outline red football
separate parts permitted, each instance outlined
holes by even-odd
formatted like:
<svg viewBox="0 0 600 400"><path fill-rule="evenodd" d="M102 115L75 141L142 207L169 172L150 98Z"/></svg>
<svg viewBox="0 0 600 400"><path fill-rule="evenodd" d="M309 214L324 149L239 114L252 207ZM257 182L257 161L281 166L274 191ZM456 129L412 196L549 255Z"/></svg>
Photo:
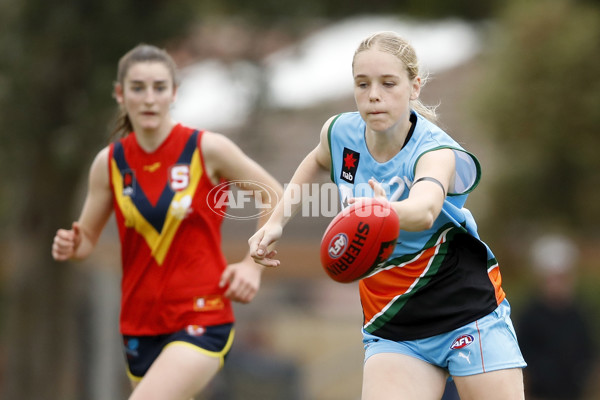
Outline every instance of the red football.
<svg viewBox="0 0 600 400"><path fill-rule="evenodd" d="M330 223L325 232L321 242L320 251L321 262L326 272L333 280L343 283L349 283L363 278L367 275L379 264L389 258L395 247L400 229L398 216L387 201L373 198L361 198L338 214Z"/></svg>

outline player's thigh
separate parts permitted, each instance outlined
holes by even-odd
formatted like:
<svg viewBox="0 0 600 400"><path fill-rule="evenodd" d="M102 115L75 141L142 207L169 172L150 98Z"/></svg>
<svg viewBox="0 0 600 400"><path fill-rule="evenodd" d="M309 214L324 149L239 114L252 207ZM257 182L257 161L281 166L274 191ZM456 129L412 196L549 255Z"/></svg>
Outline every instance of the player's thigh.
<svg viewBox="0 0 600 400"><path fill-rule="evenodd" d="M439 400L443 394L447 373L442 369L417 358L398 353L378 353L369 357L364 364L363 377L362 400L430 400Z"/></svg>
<svg viewBox="0 0 600 400"><path fill-rule="evenodd" d="M461 400L476 400L480 399L493 400L524 400L524 389L522 369L520 368L498 370L475 375L459 377L453 377Z"/></svg>
<svg viewBox="0 0 600 400"><path fill-rule="evenodd" d="M165 348L154 362L142 380L138 383L129 400L187 400L192 398L204 388L216 374L220 368L221 362L219 358L204 353L192 346L182 343L173 343Z"/></svg>

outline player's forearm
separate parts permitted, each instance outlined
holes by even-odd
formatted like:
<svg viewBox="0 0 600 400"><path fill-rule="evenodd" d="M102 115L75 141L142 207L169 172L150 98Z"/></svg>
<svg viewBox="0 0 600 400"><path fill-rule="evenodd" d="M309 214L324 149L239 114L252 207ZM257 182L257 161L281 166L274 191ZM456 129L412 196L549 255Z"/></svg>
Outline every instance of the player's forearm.
<svg viewBox="0 0 600 400"><path fill-rule="evenodd" d="M81 240L78 246L74 250L74 252L71 258L73 260L82 260L88 257L92 253L95 248L97 240L98 239L94 240L87 234L83 232L81 234Z"/></svg>
<svg viewBox="0 0 600 400"><path fill-rule="evenodd" d="M414 196L399 202L393 202L392 206L398 215L400 222L401 229L408 231L422 231L431 228L435 220L441 211L441 207L430 201L426 198Z"/></svg>
<svg viewBox="0 0 600 400"><path fill-rule="evenodd" d="M303 186L316 182L318 175L323 171L316 159L314 151L306 156L297 169L291 180L286 186L281 200L276 207L270 220L279 223L283 227L295 216L302 205L304 191L302 190Z"/></svg>

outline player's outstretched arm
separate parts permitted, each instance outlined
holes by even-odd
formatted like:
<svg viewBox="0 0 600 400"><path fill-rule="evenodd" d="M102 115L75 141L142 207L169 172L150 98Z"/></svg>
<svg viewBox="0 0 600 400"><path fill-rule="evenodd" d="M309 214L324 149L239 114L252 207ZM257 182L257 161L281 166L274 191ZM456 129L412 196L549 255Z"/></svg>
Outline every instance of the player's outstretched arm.
<svg viewBox="0 0 600 400"><path fill-rule="evenodd" d="M287 223L298 211L302 203L302 186L316 181L319 174L325 171L329 171L331 167L331 160L327 137L329 126L334 117L332 117L322 127L318 145L305 157L296 170L281 199L276 206L268 221L249 239L250 255L257 263L269 267L279 266L280 261L273 258L277 254L270 250L281 237L284 228Z"/></svg>

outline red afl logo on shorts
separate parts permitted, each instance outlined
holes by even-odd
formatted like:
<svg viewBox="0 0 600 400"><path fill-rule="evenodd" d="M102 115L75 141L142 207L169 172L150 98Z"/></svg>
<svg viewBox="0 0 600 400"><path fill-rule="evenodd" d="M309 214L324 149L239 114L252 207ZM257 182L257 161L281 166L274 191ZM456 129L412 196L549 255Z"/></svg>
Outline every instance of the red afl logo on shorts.
<svg viewBox="0 0 600 400"><path fill-rule="evenodd" d="M339 233L331 239L328 249L329 256L333 259L339 258L345 251L347 247L348 243L348 237L343 233Z"/></svg>
<svg viewBox="0 0 600 400"><path fill-rule="evenodd" d="M454 341L450 347L452 349L460 349L465 347L471 344L474 340L473 336L471 335L463 335L454 340Z"/></svg>

